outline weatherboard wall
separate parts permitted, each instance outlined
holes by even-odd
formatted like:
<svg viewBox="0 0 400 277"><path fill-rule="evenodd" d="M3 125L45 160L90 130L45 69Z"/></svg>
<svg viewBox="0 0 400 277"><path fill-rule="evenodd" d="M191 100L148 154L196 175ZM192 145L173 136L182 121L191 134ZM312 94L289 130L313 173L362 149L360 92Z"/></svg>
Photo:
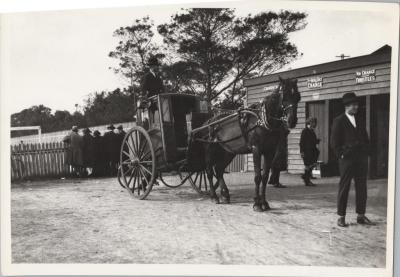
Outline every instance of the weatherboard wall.
<svg viewBox="0 0 400 277"><path fill-rule="evenodd" d="M354 92L359 96L363 96L390 93L390 62L386 56L384 59L373 59L374 63L367 65L365 63L355 67L341 69L334 71L330 71L328 67L319 67L327 72L317 72L318 66L305 68L304 71L297 69L294 75L293 71L289 72L282 72L281 76L292 75L290 77L298 79L298 88L301 95L301 100L298 106L298 123L296 128L292 129L288 137L288 173L301 173L304 169L304 165L300 155L299 142L302 129L305 128L305 122L307 114L306 108L308 103L316 101L325 101L327 114L329 114L329 100L341 98L344 93L350 92ZM262 77L258 80L246 80L245 85L247 88L247 106L260 101L265 97L266 92L278 84L278 74L274 74L276 78L265 77L264 80L269 80L273 79L273 81L262 83ZM374 80L361 83L356 83L356 72L368 71L369 70L375 70ZM308 88L308 80L314 78L322 77L322 87L318 88ZM247 163L245 168L250 171L254 170L252 157L250 154L246 159ZM325 136L320 139L329 140L329 128L325 128L326 129ZM318 124L329 124L327 117ZM327 152L328 148L319 150ZM327 141L326 145L330 145Z"/></svg>

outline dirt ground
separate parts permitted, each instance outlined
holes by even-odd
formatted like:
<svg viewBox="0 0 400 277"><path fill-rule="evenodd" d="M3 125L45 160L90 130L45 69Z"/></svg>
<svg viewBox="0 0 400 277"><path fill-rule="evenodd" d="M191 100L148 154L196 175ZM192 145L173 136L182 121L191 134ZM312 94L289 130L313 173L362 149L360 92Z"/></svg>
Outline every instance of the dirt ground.
<svg viewBox="0 0 400 277"><path fill-rule="evenodd" d="M127 263L230 264L295 265L385 267L387 180L375 180L368 183L368 216L377 226L360 226L355 223L354 202L354 190L350 195L347 220L351 225L344 229L336 226L335 204L338 178L327 178L316 180L318 187L306 187L301 184L299 176L284 174L280 180L289 188L267 188L268 198L272 210L258 214L252 210L253 187L253 173L232 173L225 176L231 195L231 205L215 205L208 198L198 195L188 184L174 190L163 186L154 187L147 200L142 201L133 199L122 189L114 178L99 179L39 181L12 186L12 263ZM171 183L173 177L166 177Z"/></svg>

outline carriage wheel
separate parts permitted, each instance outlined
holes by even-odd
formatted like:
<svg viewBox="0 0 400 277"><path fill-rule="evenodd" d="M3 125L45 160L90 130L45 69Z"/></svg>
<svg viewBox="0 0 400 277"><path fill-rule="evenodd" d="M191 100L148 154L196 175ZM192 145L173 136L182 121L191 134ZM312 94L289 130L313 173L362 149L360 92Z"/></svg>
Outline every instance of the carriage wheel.
<svg viewBox="0 0 400 277"><path fill-rule="evenodd" d="M119 183L121 186L121 187L126 188L122 179L122 168L123 167L119 166L117 174L117 178Z"/></svg>
<svg viewBox="0 0 400 277"><path fill-rule="evenodd" d="M171 188L175 188L179 187L185 183L185 180L180 179L182 178L175 180L177 181L172 184L171 183L169 184L163 179L162 174L163 173L159 172L159 176L158 176L160 181L166 186Z"/></svg>
<svg viewBox="0 0 400 277"><path fill-rule="evenodd" d="M142 200L146 198L150 192L155 181L156 175L155 152L150 137L144 128L135 125L125 136L121 147L120 158L120 168L121 180L123 185L131 195L131 196Z"/></svg>
<svg viewBox="0 0 400 277"><path fill-rule="evenodd" d="M180 172L180 176L183 184L186 180L188 180L193 189L200 194L208 194L210 189L210 183L207 177L206 171L204 169L203 171L195 172ZM218 187L218 182L217 184L215 173L214 175L214 179L215 181L213 185L216 190Z"/></svg>

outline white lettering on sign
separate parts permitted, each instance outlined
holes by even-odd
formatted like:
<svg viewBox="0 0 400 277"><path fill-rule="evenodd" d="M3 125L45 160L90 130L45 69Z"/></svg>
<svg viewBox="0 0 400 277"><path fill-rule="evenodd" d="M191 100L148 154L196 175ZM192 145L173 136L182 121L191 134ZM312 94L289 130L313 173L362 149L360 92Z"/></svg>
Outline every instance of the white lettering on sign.
<svg viewBox="0 0 400 277"><path fill-rule="evenodd" d="M269 85L271 86L267 86L263 88L263 91L270 91L275 90L280 86L276 85Z"/></svg>
<svg viewBox="0 0 400 277"><path fill-rule="evenodd" d="M314 78L307 79L307 86L309 89L318 88L322 88L323 84L323 78L321 77L312 77Z"/></svg>
<svg viewBox="0 0 400 277"><path fill-rule="evenodd" d="M370 70L365 70L357 71L356 74L356 81L357 85L359 83L372 82L376 80L375 71L375 69L368 69Z"/></svg>

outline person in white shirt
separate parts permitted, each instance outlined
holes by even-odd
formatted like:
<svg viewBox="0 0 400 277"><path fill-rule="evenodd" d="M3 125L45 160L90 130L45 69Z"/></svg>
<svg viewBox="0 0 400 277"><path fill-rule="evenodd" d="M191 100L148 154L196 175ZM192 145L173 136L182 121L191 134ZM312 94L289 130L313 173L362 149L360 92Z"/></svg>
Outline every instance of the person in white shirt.
<svg viewBox="0 0 400 277"><path fill-rule="evenodd" d="M332 148L338 159L340 175L337 209L337 213L339 217L337 224L341 227L348 227L345 220L348 197L351 182L354 178L355 187L356 203L357 223L371 225L371 221L365 216L366 209L367 191L368 156L370 153L369 138L365 127L360 122L357 115L359 105L357 96L353 93L345 93L342 99L345 109L345 113L335 118L333 122L330 142Z"/></svg>

